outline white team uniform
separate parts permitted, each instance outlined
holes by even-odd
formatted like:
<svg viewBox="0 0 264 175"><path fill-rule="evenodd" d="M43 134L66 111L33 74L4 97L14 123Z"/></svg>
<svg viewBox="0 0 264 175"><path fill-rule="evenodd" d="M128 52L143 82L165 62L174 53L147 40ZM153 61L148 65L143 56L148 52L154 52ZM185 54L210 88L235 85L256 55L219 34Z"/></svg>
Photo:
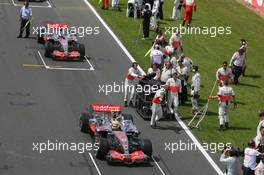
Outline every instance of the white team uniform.
<svg viewBox="0 0 264 175"><path fill-rule="evenodd" d="M117 8L119 3L119 0L112 0L112 8Z"/></svg>
<svg viewBox="0 0 264 175"><path fill-rule="evenodd" d="M178 78L175 82L174 78L171 78L167 80L166 84L168 87L168 107L171 114L176 113L177 113L177 111L179 103L179 98L178 94L181 93L182 88L181 86L181 82ZM173 109L172 107L173 104Z"/></svg>
<svg viewBox="0 0 264 175"><path fill-rule="evenodd" d="M163 57L163 53L159 50L157 49L153 49L150 54L151 59L151 63L154 64L155 63L160 65L162 62Z"/></svg>
<svg viewBox="0 0 264 175"><path fill-rule="evenodd" d="M150 20L150 26L153 28L157 28L157 15L159 10L160 2L159 0L154 0L152 11L152 16Z"/></svg>
<svg viewBox="0 0 264 175"><path fill-rule="evenodd" d="M228 110L227 112L228 108L228 104L230 100L234 95L235 97L235 94L232 88L233 87L229 87L224 85L225 86L220 87L217 96L218 94L219 104L219 121L220 125L224 125L224 123L228 123L229 121Z"/></svg>
<svg viewBox="0 0 264 175"><path fill-rule="evenodd" d="M255 175L264 175L264 163L261 161L260 161L255 170Z"/></svg>
<svg viewBox="0 0 264 175"><path fill-rule="evenodd" d="M186 68L187 66L187 71L189 76L189 74L192 68L193 64L192 60L190 60L192 59L188 57L184 57L182 65L183 64Z"/></svg>
<svg viewBox="0 0 264 175"><path fill-rule="evenodd" d="M161 75L161 81L165 82L170 78L172 77L172 74L176 71L172 68L168 69L165 67L164 67L162 72Z"/></svg>
<svg viewBox="0 0 264 175"><path fill-rule="evenodd" d="M264 135L263 137L261 133L257 135L254 139L256 146L257 147L260 145L264 145Z"/></svg>
<svg viewBox="0 0 264 175"><path fill-rule="evenodd" d="M125 79L125 90L124 101L128 101L128 94L130 91L130 96L129 101L133 101L132 100L134 96L135 90L135 79L141 76L141 74L139 70L132 67L130 68L129 69Z"/></svg>
<svg viewBox="0 0 264 175"><path fill-rule="evenodd" d="M158 90L157 90L153 99L152 100L152 115L150 124L151 126L163 116L163 113L161 104L164 94L165 90L164 89L160 89Z"/></svg>
<svg viewBox="0 0 264 175"><path fill-rule="evenodd" d="M179 9L178 8L180 4L180 0L174 0L173 9L172 15L172 19L175 19L173 20L178 19L181 17L181 10Z"/></svg>
<svg viewBox="0 0 264 175"><path fill-rule="evenodd" d="M198 111L199 109L198 102L198 98L194 97L197 95L199 95L200 88L201 82L201 78L199 73L195 73L192 78L191 83L192 81L191 88L191 94L192 110L194 111Z"/></svg>
<svg viewBox="0 0 264 175"><path fill-rule="evenodd" d="M222 81L229 81L233 78L233 74L231 68L228 67L225 69L223 67L219 68L216 72L216 79L218 83L218 85L220 85L224 82Z"/></svg>
<svg viewBox="0 0 264 175"><path fill-rule="evenodd" d="M239 163L239 159L236 157L231 156L233 157L228 156L227 158L223 153L220 158L220 162L224 163L226 164L227 174L224 175L238 175L240 171L241 168Z"/></svg>
<svg viewBox="0 0 264 175"><path fill-rule="evenodd" d="M247 168L250 168L251 170L255 170L257 166L256 159L256 157L260 155L261 153L256 150L252 148L247 148L249 147L245 148L244 153L245 156L244 157L243 166Z"/></svg>
<svg viewBox="0 0 264 175"><path fill-rule="evenodd" d="M181 49L182 45L181 35L179 33L178 35L175 33L173 33L170 38L169 42L170 46L174 48L174 52L177 58L179 58L182 53Z"/></svg>
<svg viewBox="0 0 264 175"><path fill-rule="evenodd" d="M196 0L186 0L186 5L189 6L193 6L193 5L195 1Z"/></svg>
<svg viewBox="0 0 264 175"><path fill-rule="evenodd" d="M230 66L234 65L238 67L243 67L245 63L245 54L241 55L240 56L239 52L235 52L232 57L230 62Z"/></svg>
<svg viewBox="0 0 264 175"><path fill-rule="evenodd" d="M264 120L260 121L257 127L257 135L261 134L260 133L260 128L263 127L264 127Z"/></svg>
<svg viewBox="0 0 264 175"><path fill-rule="evenodd" d="M187 85L186 77L188 76L188 68L186 66L180 67L179 64L176 68L177 73L179 74L179 79L183 81L184 81L184 86L188 86Z"/></svg>

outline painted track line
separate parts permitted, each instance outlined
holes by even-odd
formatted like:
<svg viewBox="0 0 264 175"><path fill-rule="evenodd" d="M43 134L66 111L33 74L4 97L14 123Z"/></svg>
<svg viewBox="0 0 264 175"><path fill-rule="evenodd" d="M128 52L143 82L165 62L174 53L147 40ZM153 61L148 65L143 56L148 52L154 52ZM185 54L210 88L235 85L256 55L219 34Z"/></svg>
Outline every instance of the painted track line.
<svg viewBox="0 0 264 175"><path fill-rule="evenodd" d="M47 66L47 69L52 70L63 70L78 71L94 71L92 69L82 68L73 68L61 67L57 67Z"/></svg>
<svg viewBox="0 0 264 175"><path fill-rule="evenodd" d="M0 5L13 5L11 3L1 2L0 1Z"/></svg>
<svg viewBox="0 0 264 175"><path fill-rule="evenodd" d="M47 70L48 67L45 62L39 50L38 53L39 57L40 55L41 60L44 65L44 66Z"/></svg>
<svg viewBox="0 0 264 175"><path fill-rule="evenodd" d="M210 164L219 175L223 175L223 173L216 163L214 161L205 150L201 145L200 143L190 131L189 129L182 120L179 117L175 120L177 120L186 133L199 149L204 156ZM113 32L110 28L101 17L94 8L87 0L83 0L84 2L91 10L98 19L107 30L114 39L132 62L135 62L135 60L129 52L118 38ZM144 70L140 67L139 68L143 75L144 74L145 74Z"/></svg>
<svg viewBox="0 0 264 175"><path fill-rule="evenodd" d="M159 170L162 174L163 175L165 175L164 171L162 170L158 163L152 155L151 157L152 159L157 166Z"/></svg>
<svg viewBox="0 0 264 175"><path fill-rule="evenodd" d="M93 157L91 153L89 151L89 155L97 171L98 175L102 175Z"/></svg>
<svg viewBox="0 0 264 175"><path fill-rule="evenodd" d="M95 69L87 58L87 56L85 56L86 62L91 66L91 70L95 70Z"/></svg>
<svg viewBox="0 0 264 175"><path fill-rule="evenodd" d="M45 1L48 3L48 6L41 6L33 5L29 5L29 7L43 8L52 8L51 3L50 5L49 1ZM21 7L24 5L22 4L18 4L13 1L15 0L11 0L13 5L17 7Z"/></svg>

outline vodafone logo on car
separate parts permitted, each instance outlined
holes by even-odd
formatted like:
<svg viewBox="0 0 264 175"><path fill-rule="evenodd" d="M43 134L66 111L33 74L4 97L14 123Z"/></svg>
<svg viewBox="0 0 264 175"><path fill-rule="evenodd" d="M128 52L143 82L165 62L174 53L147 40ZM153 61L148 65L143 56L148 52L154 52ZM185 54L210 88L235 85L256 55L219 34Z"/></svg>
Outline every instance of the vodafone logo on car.
<svg viewBox="0 0 264 175"><path fill-rule="evenodd" d="M100 104L93 104L92 107L93 110L99 112L113 112L117 111L115 112L121 111L121 107L120 105L116 105Z"/></svg>

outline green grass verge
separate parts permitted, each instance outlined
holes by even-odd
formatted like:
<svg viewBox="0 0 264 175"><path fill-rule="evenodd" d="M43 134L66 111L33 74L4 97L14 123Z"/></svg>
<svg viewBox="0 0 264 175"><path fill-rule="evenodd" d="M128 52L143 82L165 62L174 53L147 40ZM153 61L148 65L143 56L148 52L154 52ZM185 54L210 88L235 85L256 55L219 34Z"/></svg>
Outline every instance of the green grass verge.
<svg viewBox="0 0 264 175"><path fill-rule="evenodd" d="M248 40L248 65L247 74L250 76L241 78L242 85L234 87L239 105L237 109L230 108L230 124L231 128L227 131L223 133L219 133L215 130L218 126L217 105L217 101L210 102L209 107L208 114L203 122L201 131L193 130L200 140L210 143L215 142L230 142L236 146L242 145L242 143L246 143L249 139L255 136L258 121L257 110L264 108L264 90L263 86L264 82L264 63L263 59L264 43L263 45L264 37L263 33L264 29L264 20L251 11L239 4L234 0L202 0L198 2L198 8L193 21L192 26L225 26L223 27L231 26L232 34L228 35L220 35L214 38L209 36L199 35L183 35L184 47L184 53L193 59L194 63L199 65L202 78L202 83L203 87L201 90L202 103L206 103L206 98L209 94L215 80L215 72L224 60L229 61L233 53L238 47L240 39L244 38ZM142 28L139 35L138 37L139 27L142 20L125 17L127 0L121 0L120 4L122 11L120 12L112 10L105 11L100 9L97 0L91 0L92 5L94 6L101 16L111 28L141 66L146 70L149 65L149 58L144 58L144 55L151 46L151 40L141 40L142 36ZM161 21L161 28L176 26L176 22L169 19L171 17L173 0L167 0L163 7L165 20ZM192 117L190 113L190 103L186 106L180 107L180 111L184 116L183 120L186 122ZM150 36L155 36L152 30ZM167 34L166 38L171 37ZM139 36L138 43L136 41Z"/></svg>

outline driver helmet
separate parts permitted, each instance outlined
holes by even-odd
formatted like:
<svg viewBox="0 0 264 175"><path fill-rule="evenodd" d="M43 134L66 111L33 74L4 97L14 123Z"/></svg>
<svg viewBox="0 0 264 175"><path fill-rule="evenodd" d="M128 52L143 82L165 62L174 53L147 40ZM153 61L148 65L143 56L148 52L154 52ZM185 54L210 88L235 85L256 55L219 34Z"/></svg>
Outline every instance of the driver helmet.
<svg viewBox="0 0 264 175"><path fill-rule="evenodd" d="M113 130L117 130L119 127L120 126L119 121L118 121L114 119L113 121L112 119L112 128Z"/></svg>

